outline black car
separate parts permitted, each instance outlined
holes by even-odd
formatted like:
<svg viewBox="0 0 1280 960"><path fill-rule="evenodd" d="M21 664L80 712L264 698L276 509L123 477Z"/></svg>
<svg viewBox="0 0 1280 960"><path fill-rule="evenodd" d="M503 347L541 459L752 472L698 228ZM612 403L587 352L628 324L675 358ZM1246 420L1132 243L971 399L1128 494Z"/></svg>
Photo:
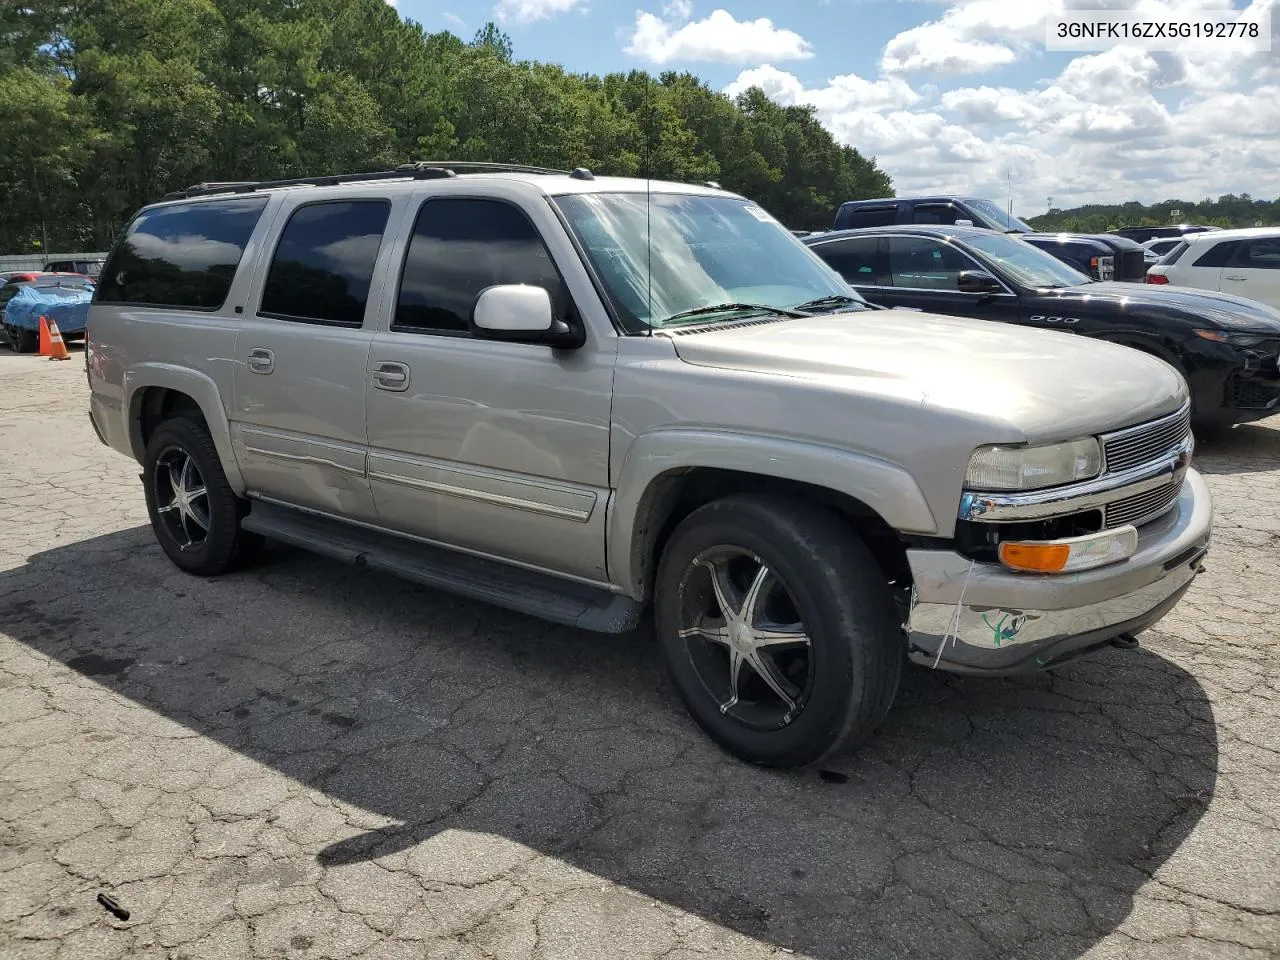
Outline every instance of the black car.
<svg viewBox="0 0 1280 960"><path fill-rule="evenodd" d="M1040 233L989 199L951 196L930 196L911 198L888 198L845 202L837 211L833 226L835 230L894 225L968 225L1016 235L1086 273L1094 279L1143 282L1147 268L1144 253L1139 243L1131 239L1111 234Z"/></svg>
<svg viewBox="0 0 1280 960"><path fill-rule="evenodd" d="M1161 358L1179 370L1190 385L1195 426L1204 433L1280 413L1280 311L1254 301L1217 292L1096 281L1017 238L970 227L940 226L936 227L887 227L826 233L802 239L868 301L886 308L916 310L1037 326L1116 342Z"/></svg>

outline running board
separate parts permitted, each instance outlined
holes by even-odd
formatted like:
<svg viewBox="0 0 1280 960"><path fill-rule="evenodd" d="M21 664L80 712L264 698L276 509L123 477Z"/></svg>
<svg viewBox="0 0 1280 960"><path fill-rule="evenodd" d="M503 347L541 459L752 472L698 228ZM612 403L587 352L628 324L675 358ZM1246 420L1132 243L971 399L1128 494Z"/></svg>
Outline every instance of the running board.
<svg viewBox="0 0 1280 960"><path fill-rule="evenodd" d="M633 599L590 586L307 513L256 501L241 523L242 529L335 559L390 573L417 583L560 624L601 633L623 633L635 628L640 621L641 605Z"/></svg>

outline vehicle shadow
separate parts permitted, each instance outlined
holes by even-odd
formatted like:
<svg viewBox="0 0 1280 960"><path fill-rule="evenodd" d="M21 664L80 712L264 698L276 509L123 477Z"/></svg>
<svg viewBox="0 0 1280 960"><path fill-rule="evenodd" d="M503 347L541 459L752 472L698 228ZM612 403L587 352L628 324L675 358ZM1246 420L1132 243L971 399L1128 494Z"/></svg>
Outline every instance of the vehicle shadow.
<svg viewBox="0 0 1280 960"><path fill-rule="evenodd" d="M984 957L1014 953L1050 960L1079 956L1128 916L1134 893L1179 846L1208 808L1219 766L1216 728L1205 692L1188 672L1147 650L1111 650L1035 677L1004 681L956 680L913 668L883 732L858 754L823 772L783 773L750 768L723 755L694 728L662 681L650 636L601 637L547 624L292 551L278 551L253 570L212 581L186 577L167 564L145 526L51 549L0 575L0 631L169 719L332 797L397 822L314 850L324 868L408 851L427 870L464 870L450 882L482 882L512 865L478 855L461 868L446 847L457 830L505 838L762 941L819 958ZM49 602L39 585L71 578L80 586Z"/></svg>
<svg viewBox="0 0 1280 960"><path fill-rule="evenodd" d="M1222 435L1197 446L1193 465L1203 473L1215 475L1231 475L1243 473L1254 473L1260 470L1280 469L1280 415L1260 422L1240 425Z"/></svg>

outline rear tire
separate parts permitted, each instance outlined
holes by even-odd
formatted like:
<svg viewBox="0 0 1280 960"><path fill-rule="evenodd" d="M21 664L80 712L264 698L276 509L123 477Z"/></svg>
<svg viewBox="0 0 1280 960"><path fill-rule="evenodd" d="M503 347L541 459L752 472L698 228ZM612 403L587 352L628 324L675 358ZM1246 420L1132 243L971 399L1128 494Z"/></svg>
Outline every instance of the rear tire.
<svg viewBox="0 0 1280 960"><path fill-rule="evenodd" d="M795 500L735 495L698 508L677 527L663 551L655 586L655 627L671 681L696 722L724 749L746 762L773 767L796 767L817 763L864 743L882 723L897 695L906 645L880 568L862 541L833 513Z"/></svg>
<svg viewBox="0 0 1280 960"><path fill-rule="evenodd" d="M260 539L240 529L240 522L249 509L246 501L235 495L228 482L206 425L186 416L162 422L148 442L143 473L147 508L157 540L169 559L182 570L200 576L215 576L240 566Z"/></svg>

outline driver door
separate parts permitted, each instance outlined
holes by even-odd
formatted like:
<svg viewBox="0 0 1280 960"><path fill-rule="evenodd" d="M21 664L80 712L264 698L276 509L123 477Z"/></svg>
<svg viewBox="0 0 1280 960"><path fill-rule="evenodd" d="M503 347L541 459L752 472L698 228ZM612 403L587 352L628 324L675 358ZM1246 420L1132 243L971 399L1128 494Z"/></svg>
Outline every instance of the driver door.
<svg viewBox="0 0 1280 960"><path fill-rule="evenodd" d="M586 343L576 350L472 338L468 323L478 294L488 286L531 283L549 290L557 317L571 324L583 324L564 276L573 266L580 291L589 296L590 284L566 239L554 257L535 218L555 216L545 204L536 209L497 195L446 195L426 198L416 211L400 278L372 347L365 389L369 446L369 478L381 525L402 533L596 582L605 580L605 516L609 487L609 428L616 343L588 328Z"/></svg>

